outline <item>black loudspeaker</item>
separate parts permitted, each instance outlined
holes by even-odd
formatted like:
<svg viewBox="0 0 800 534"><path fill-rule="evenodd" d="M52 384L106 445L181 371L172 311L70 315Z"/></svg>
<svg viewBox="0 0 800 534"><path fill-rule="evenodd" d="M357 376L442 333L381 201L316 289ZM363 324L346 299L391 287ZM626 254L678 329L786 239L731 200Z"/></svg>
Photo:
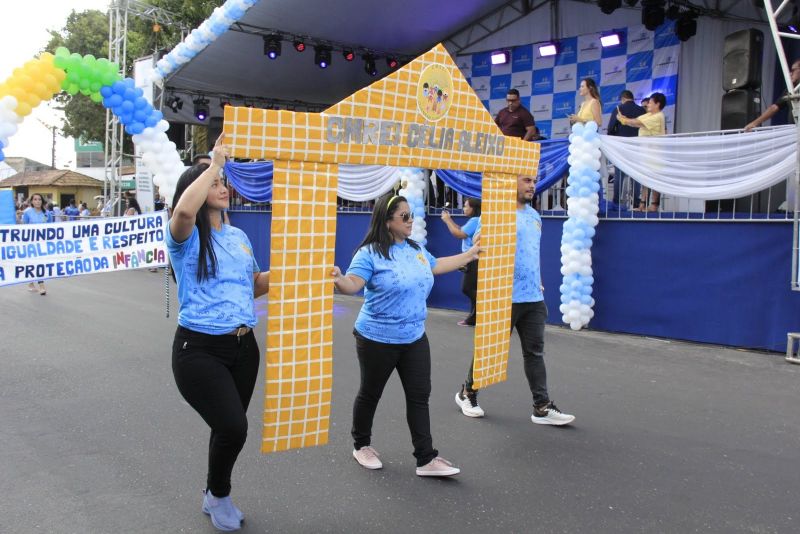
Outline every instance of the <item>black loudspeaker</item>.
<svg viewBox="0 0 800 534"><path fill-rule="evenodd" d="M744 128L747 124L759 116L761 111L761 103L760 92L754 89L748 88L728 91L722 98L721 115L721 130L728 130Z"/></svg>
<svg viewBox="0 0 800 534"><path fill-rule="evenodd" d="M763 48L764 36L760 30L752 29L735 32L726 36L724 43L723 62L723 89L727 91L734 89L739 89L747 87L761 87L761 64L763 56Z"/></svg>
<svg viewBox="0 0 800 534"><path fill-rule="evenodd" d="M182 123L174 122L170 122L170 126L166 133L169 140L175 143L177 150L185 150L185 134L186 124Z"/></svg>

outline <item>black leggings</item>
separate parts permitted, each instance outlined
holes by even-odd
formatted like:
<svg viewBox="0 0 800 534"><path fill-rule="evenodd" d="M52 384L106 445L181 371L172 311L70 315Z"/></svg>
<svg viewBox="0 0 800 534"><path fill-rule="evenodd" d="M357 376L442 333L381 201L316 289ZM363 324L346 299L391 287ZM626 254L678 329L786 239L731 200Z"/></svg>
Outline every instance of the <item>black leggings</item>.
<svg viewBox="0 0 800 534"><path fill-rule="evenodd" d="M463 294L465 294L470 300L470 312L468 316L464 321L468 324L475 325L476 315L476 305L478 278L478 266L479 260L474 260L466 265L463 276L461 289Z"/></svg>
<svg viewBox="0 0 800 534"><path fill-rule="evenodd" d="M373 341L354 331L361 376L361 384L354 403L352 434L355 449L370 445L373 420L376 409L384 388L392 373L396 368L401 380L406 398L406 414L418 467L424 466L438 456L438 451L433 448L430 427L429 407L428 403L431 390L431 365L429 344L426 334L416 341L406 344L390 344Z"/></svg>
<svg viewBox="0 0 800 534"><path fill-rule="evenodd" d="M246 413L254 388L258 372L260 354L253 332L239 338L234 335L211 335L195 332L179 326L175 334L172 355L172 368L178 388L183 397L200 415L211 428L208 463L207 488L215 497L224 497L230 494L230 481L232 469L246 439L248 425Z"/></svg>

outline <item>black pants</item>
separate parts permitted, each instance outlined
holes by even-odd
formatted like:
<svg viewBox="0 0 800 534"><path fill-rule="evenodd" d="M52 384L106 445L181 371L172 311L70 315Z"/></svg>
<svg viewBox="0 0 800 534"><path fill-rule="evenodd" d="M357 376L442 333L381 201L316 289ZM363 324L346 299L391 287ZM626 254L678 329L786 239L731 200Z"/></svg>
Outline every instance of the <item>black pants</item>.
<svg viewBox="0 0 800 534"><path fill-rule="evenodd" d="M516 327L521 343L525 372L533 398L533 402L536 407L549 403L544 355L544 338L545 324L548 314L547 308L544 301L527 303L512 303L511 330ZM473 364L471 363L467 377L466 387L468 391L473 391Z"/></svg>
<svg viewBox="0 0 800 534"><path fill-rule="evenodd" d="M239 338L231 335L209 335L195 332L179 326L176 332L173 344L172 367L177 386L184 399L198 412L211 429L209 448L207 487L215 497L224 497L230 494L230 481L232 469L246 439L248 425L246 413L254 388L258 372L260 354L253 332Z"/></svg>
<svg viewBox="0 0 800 534"><path fill-rule="evenodd" d="M478 264L479 260L474 260L466 265L466 269L463 276L461 289L463 294L465 294L470 300L470 312L468 316L464 321L470 325L474 325L476 317L476 303L478 279Z"/></svg>
<svg viewBox="0 0 800 534"><path fill-rule="evenodd" d="M372 426L375 412L385 386L395 368L401 380L406 398L406 414L418 467L425 465L438 456L438 451L433 448L430 427L429 407L428 403L431 390L431 367L429 343L426 335L413 343L405 344L390 344L373 341L366 338L354 331L360 368L361 380L360 387L354 403L352 435L355 449L370 445Z"/></svg>

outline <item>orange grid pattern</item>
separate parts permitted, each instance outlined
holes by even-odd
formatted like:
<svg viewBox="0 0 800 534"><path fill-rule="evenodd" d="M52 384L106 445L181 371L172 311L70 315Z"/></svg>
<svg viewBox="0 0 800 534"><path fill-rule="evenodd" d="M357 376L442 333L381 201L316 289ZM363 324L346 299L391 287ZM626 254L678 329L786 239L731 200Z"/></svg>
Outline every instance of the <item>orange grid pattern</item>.
<svg viewBox="0 0 800 534"><path fill-rule="evenodd" d="M457 140L461 131L469 132L473 141L477 134L502 137L502 133L467 82L445 48L440 44L392 74L378 81L319 114L227 106L224 113L224 131L234 157L258 159L274 159L345 164L359 164L399 166L537 175L540 145L505 136L503 155L462 151L459 143L454 141L452 149L410 148L407 143L408 126L417 124L435 128L433 138L447 129L453 129ZM326 139L326 124L330 117L360 118L379 124L384 120L402 124L402 133L397 144L330 142ZM436 122L428 122L418 109L417 101L420 81L423 71L433 63L450 72L452 87L447 114ZM381 137L378 131L373 138Z"/></svg>
<svg viewBox="0 0 800 534"><path fill-rule="evenodd" d="M336 229L336 199L338 166L318 163L275 161L274 165L267 350L265 378L265 404L262 449L264 453L326 444L328 440L332 379L332 348L333 286L329 273L334 261Z"/></svg>
<svg viewBox="0 0 800 534"><path fill-rule="evenodd" d="M517 182L516 176L508 174L484 174L483 181L480 245L484 248L478 272L477 310L474 343L473 379L476 390L506 380L510 338L511 307L516 241L516 204Z"/></svg>

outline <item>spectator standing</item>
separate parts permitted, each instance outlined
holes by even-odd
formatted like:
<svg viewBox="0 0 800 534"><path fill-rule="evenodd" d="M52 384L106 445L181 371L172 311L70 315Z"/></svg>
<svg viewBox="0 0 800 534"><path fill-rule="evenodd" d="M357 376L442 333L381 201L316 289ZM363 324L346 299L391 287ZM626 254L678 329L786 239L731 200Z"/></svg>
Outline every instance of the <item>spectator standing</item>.
<svg viewBox="0 0 800 534"><path fill-rule="evenodd" d="M495 122L505 136L522 138L525 141L536 140L539 136L539 132L532 114L521 104L519 91L513 88L508 91L506 99L507 107L500 110L495 117Z"/></svg>
<svg viewBox="0 0 800 534"><path fill-rule="evenodd" d="M449 213L445 209L441 214L441 218L453 236L462 240L462 253L467 251L474 245L473 241L480 232L481 200L476 198L465 198L463 210L465 215L468 219L465 225L459 227L452 219ZM463 269L462 291L470 300L470 312L466 318L457 323L461 326L475 326L476 312L477 281L478 265L479 259L467 264Z"/></svg>
<svg viewBox="0 0 800 534"><path fill-rule="evenodd" d="M666 96L662 93L656 92L649 97L646 108L648 112L636 118L628 117L621 113L618 106L618 120L625 126L630 126L639 129L638 137L666 135L666 120L662 110L666 105ZM660 197L660 193L643 186L642 194L637 211L644 211L655 212L659 210ZM648 195L650 196L648 205Z"/></svg>
<svg viewBox="0 0 800 534"><path fill-rule="evenodd" d="M791 110L791 104L789 98L789 94L787 89L776 102L771 105L756 119L746 125L745 129L746 133L770 119L781 110L790 109L789 115L792 121L794 120ZM790 75L791 79L791 83L795 86L800 82L800 58L791 65Z"/></svg>
<svg viewBox="0 0 800 534"><path fill-rule="evenodd" d="M45 204L42 194L34 193L29 197L29 207L25 208L22 214L21 221L22 224L42 224L48 222ZM47 294L43 280L38 280L38 293L43 296ZM33 292L37 290L33 282L29 282L28 289Z"/></svg>
<svg viewBox="0 0 800 534"><path fill-rule="evenodd" d="M581 82L579 88L579 93L584 99L577 113L569 116L570 123L586 123L593 120L600 128L602 122L602 110L599 92L595 81L591 78L584 78Z"/></svg>
<svg viewBox="0 0 800 534"><path fill-rule="evenodd" d="M69 203L69 205L64 209L64 213L67 217L67 220L72 221L77 220L78 216L80 216L80 210L76 207L74 198Z"/></svg>
<svg viewBox="0 0 800 534"><path fill-rule="evenodd" d="M619 110L625 117L636 118L646 113L645 109L635 103L633 92L624 89L620 94L619 101L619 105L612 111L607 130L608 135L624 137L636 137L640 134L638 129L630 126L625 126L620 123L617 115ZM623 183L629 179L628 175L624 174L615 164L615 173L613 202L618 205L622 203L621 195L623 191ZM639 199L641 186L638 182L632 180L632 198Z"/></svg>

